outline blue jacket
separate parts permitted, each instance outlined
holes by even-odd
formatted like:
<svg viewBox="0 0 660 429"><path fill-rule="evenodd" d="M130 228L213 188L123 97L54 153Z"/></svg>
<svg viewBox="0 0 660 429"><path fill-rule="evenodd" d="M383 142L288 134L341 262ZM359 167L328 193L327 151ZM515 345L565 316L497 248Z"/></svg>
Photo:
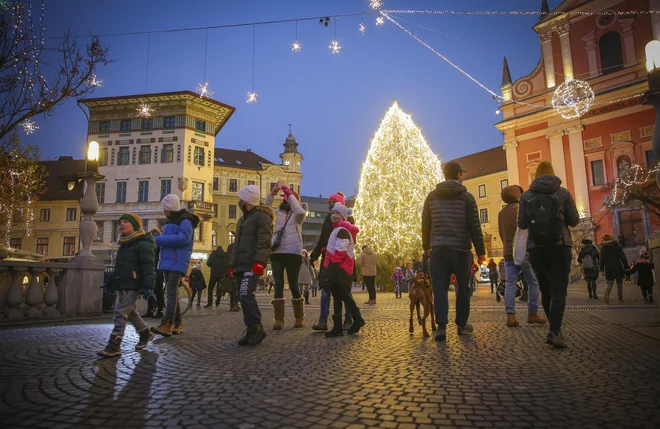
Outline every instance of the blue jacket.
<svg viewBox="0 0 660 429"><path fill-rule="evenodd" d="M183 273L185 276L188 272L194 241L194 228L196 228L199 222L199 218L184 209L178 212L171 212L168 222L164 227L161 235L155 237L156 245L161 248L158 269Z"/></svg>

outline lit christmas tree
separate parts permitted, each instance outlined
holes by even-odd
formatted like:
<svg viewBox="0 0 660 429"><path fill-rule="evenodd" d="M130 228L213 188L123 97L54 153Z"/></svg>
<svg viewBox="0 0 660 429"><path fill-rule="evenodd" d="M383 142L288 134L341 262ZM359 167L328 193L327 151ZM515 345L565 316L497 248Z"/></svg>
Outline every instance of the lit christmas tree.
<svg viewBox="0 0 660 429"><path fill-rule="evenodd" d="M410 116L401 110L395 101L382 121L371 144L365 163L363 164L355 207L356 222L361 230L359 237L360 245L368 245L381 255L388 254L398 259L410 260L421 256L422 251L421 228L421 218L423 206L427 196L442 179L441 164L425 140L420 130L415 124Z"/></svg>

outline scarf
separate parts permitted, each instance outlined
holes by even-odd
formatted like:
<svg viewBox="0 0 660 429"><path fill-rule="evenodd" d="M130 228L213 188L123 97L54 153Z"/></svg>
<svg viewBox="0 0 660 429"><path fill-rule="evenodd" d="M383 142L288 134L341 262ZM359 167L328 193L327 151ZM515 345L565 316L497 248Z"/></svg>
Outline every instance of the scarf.
<svg viewBox="0 0 660 429"><path fill-rule="evenodd" d="M146 235L146 233L142 230L138 230L131 234L126 236L119 236L118 241L121 245L127 243L133 239L139 237Z"/></svg>

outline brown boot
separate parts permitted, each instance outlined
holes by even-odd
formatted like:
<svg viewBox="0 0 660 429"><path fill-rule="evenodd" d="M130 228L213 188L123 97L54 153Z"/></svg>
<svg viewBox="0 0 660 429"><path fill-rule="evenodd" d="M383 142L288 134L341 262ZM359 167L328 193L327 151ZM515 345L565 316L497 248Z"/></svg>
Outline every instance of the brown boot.
<svg viewBox="0 0 660 429"><path fill-rule="evenodd" d="M304 297L299 299L292 299L292 305L295 319L295 323L294 328L302 328L304 325Z"/></svg>
<svg viewBox="0 0 660 429"><path fill-rule="evenodd" d="M529 314L528 317L527 323L530 324L537 324L542 325L547 323L547 319L535 313L533 314Z"/></svg>
<svg viewBox="0 0 660 429"><path fill-rule="evenodd" d="M507 319L506 323L507 327L518 327L519 325L518 320L517 322L516 315L514 314L507 314Z"/></svg>
<svg viewBox="0 0 660 429"><path fill-rule="evenodd" d="M172 335L172 331L173 327L172 321L170 321L163 319L158 327L152 327L151 330L152 333L168 337Z"/></svg>
<svg viewBox="0 0 660 429"><path fill-rule="evenodd" d="M272 299L271 303L274 309L274 319L273 330L282 330L284 323L284 309L285 301L283 297L278 299Z"/></svg>
<svg viewBox="0 0 660 429"><path fill-rule="evenodd" d="M181 334L182 334L183 330L182 325L182 320L180 320L175 322L173 327L172 330L172 334L176 335Z"/></svg>
<svg viewBox="0 0 660 429"><path fill-rule="evenodd" d="M238 312L241 310L237 307L239 306L230 306L230 311L233 312Z"/></svg>

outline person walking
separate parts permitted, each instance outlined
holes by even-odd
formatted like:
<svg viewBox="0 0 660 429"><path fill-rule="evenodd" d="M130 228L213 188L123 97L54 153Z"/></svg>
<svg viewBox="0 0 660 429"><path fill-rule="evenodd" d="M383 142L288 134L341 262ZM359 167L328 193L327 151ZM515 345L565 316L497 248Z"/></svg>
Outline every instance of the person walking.
<svg viewBox="0 0 660 429"><path fill-rule="evenodd" d="M424 203L422 217L422 242L425 253L430 252L430 270L434 295L434 305L438 327L435 336L436 341L445 341L449 307L448 296L450 277L454 273L457 279L456 294L456 321L458 335L469 335L473 333L473 327L468 322L470 311L470 295L468 280L473 262L472 244L476 251L479 266L485 259L485 248L476 201L462 184L463 170L457 162L449 162L443 166L443 173L446 180L438 184L435 190L429 193Z"/></svg>
<svg viewBox="0 0 660 429"><path fill-rule="evenodd" d="M586 282L590 299L598 299L597 292L597 280L599 276L600 254L597 248L593 244L591 239L584 239L582 242L583 245L578 255L577 262L582 265L583 275Z"/></svg>
<svg viewBox="0 0 660 429"><path fill-rule="evenodd" d="M642 248L640 258L628 272L630 274L637 273L637 284L641 289L643 297L645 302L652 303L654 302L653 296L654 276L654 263L650 261L648 253L645 248Z"/></svg>
<svg viewBox="0 0 660 429"><path fill-rule="evenodd" d="M208 288L208 301L204 308L211 308L213 303L213 296L214 289L217 286L215 306L218 307L221 299L220 284L227 274L228 268L229 255L223 250L222 246L218 246L209 256L206 265L211 268L211 273Z"/></svg>
<svg viewBox="0 0 660 429"><path fill-rule="evenodd" d="M156 245L161 248L158 269L164 272L166 295L166 303L164 316L159 327L151 327L151 332L167 337L182 333L182 322L179 305L178 290L181 279L187 273L191 257L194 239L194 229L199 225L199 218L185 209L181 209L179 198L176 194L167 194L161 202L164 214L168 221L165 225L162 232L157 228L150 230L155 236Z"/></svg>
<svg viewBox="0 0 660 429"><path fill-rule="evenodd" d="M145 318L162 319L164 306L164 278L162 270L156 270L156 280L153 294L148 300L147 312L141 318ZM159 260L160 248L157 246L155 253L155 266L158 267Z"/></svg>
<svg viewBox="0 0 660 429"><path fill-rule="evenodd" d="M494 293L494 289L498 288L497 287L497 281L499 276L498 271L498 267L493 258L491 258L487 266L487 267L489 271L489 277L490 283L491 293Z"/></svg>
<svg viewBox="0 0 660 429"><path fill-rule="evenodd" d="M201 299L202 291L207 288L206 281L202 272L201 262L196 262L193 266L189 275L189 282L192 292L191 302L194 302L195 296L197 296L197 308L201 308Z"/></svg>
<svg viewBox="0 0 660 429"><path fill-rule="evenodd" d="M473 263L470 273L470 294L473 295L476 290L476 287L478 283L477 275L480 271L479 266L475 263ZM474 254L473 257L474 259Z"/></svg>
<svg viewBox="0 0 660 429"><path fill-rule="evenodd" d="M519 207L518 222L520 229L529 231L527 246L529 258L539 283L544 311L549 320L550 328L545 341L557 348L567 348L561 332L561 328L564 315L572 254L572 239L568 227L575 227L579 222L579 214L572 196L566 188L561 187L561 179L554 174L554 170L550 161L542 161L537 168L535 178L529 189L522 194Z"/></svg>
<svg viewBox="0 0 660 429"><path fill-rule="evenodd" d="M628 261L622 248L612 235L606 233L602 238L601 254L600 261L600 271L606 279L607 287L604 297L605 302L609 305L610 299L610 294L616 281L619 303L623 303L623 280L626 273L625 272L629 267Z"/></svg>
<svg viewBox="0 0 660 429"><path fill-rule="evenodd" d="M255 185L249 185L239 190L239 206L243 214L237 223L236 236L230 262L230 273L235 278L240 302L241 302L246 330L244 335L238 342L239 346L260 344L266 336L263 329L261 313L254 293L257 286L259 277L263 275L269 259L271 248L271 240L273 233L273 223L276 215L268 204L260 204L260 188Z"/></svg>
<svg viewBox="0 0 660 429"><path fill-rule="evenodd" d="M376 305L376 296L375 281L377 273L377 256L372 249L365 245L362 247L362 251L357 261L358 266L361 268L363 281L368 291L368 301L364 304L372 305Z"/></svg>
<svg viewBox="0 0 660 429"><path fill-rule="evenodd" d="M156 247L154 239L151 233L145 233L142 229L143 225L140 217L132 213L124 213L119 218L118 224L120 236L114 272L108 277L108 281L103 287L116 292L113 320L114 327L111 333L108 343L104 349L97 353L105 358L121 356L121 343L124 336L127 321L131 322L138 334L140 340L135 347L136 351L143 349L154 336L137 311L137 301L140 295L148 299L153 291L156 277L155 266L155 253Z"/></svg>
<svg viewBox="0 0 660 429"><path fill-rule="evenodd" d="M528 283L527 324L543 324L548 323L546 319L538 315L538 301L540 290L539 283L528 259L524 260L520 265L516 265L513 256L513 245L517 227L519 203L523 190L519 185L511 185L504 188L501 192L501 198L507 204L500 212L498 218L498 228L500 237L503 243L504 267L503 273L505 277L505 312L507 316L506 324L509 328L519 326L515 310L515 302L518 278L521 272Z"/></svg>
<svg viewBox="0 0 660 429"><path fill-rule="evenodd" d="M391 279L394 280L394 286L395 298L401 298L401 287L404 281L404 276L400 267L396 267L395 272L391 275Z"/></svg>
<svg viewBox="0 0 660 429"><path fill-rule="evenodd" d="M270 258L275 285L275 291L274 298L271 302L274 312L274 319L273 330L281 330L284 325L285 304L284 293L284 273L286 269L287 280L292 297L291 301L295 320L294 328L300 328L304 327L304 300L301 295L298 278L302 261L302 228L306 215L306 211L300 204L298 194L292 191L286 186L275 185L265 200L265 205L271 207L275 196L281 191L283 200L275 212L276 216L275 232L272 237L272 252Z"/></svg>
<svg viewBox="0 0 660 429"><path fill-rule="evenodd" d="M360 228L346 221L351 213L350 209L337 202L333 208L331 213L333 225L333 230L328 240L328 245L324 262L324 269L321 273L324 284L329 284L332 292L334 312L333 317L333 329L325 333L325 337L332 337L343 336L342 309L343 304L350 308L354 323L348 328L348 334L356 334L365 324L358 307L350 293L350 289L352 285L354 269L354 245Z"/></svg>
<svg viewBox="0 0 660 429"><path fill-rule="evenodd" d="M313 274L313 278L311 286L311 292L313 298L317 297L318 287L318 282L319 284L318 277L319 273L310 262L310 266L312 270Z"/></svg>
<svg viewBox="0 0 660 429"><path fill-rule="evenodd" d="M298 278L298 283L303 293L305 304L309 305L310 289L309 291L311 285L314 280L314 271L310 263L309 259L309 255L307 250L303 249L301 253L302 255L302 262L299 273Z"/></svg>

